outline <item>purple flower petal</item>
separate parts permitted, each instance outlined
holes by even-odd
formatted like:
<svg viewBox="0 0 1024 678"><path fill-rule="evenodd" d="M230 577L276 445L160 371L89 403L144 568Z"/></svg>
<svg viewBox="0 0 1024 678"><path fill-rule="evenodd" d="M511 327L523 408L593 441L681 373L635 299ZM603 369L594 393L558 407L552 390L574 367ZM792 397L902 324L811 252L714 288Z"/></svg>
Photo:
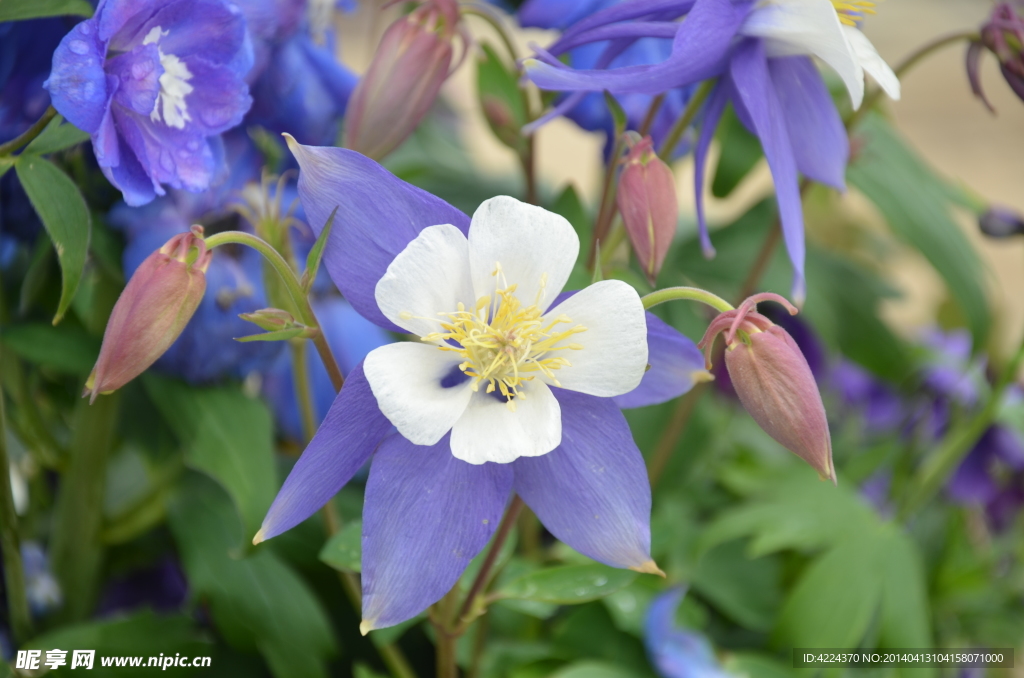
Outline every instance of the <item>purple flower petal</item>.
<svg viewBox="0 0 1024 678"><path fill-rule="evenodd" d="M324 256L325 267L338 288L361 315L384 328L401 331L385 318L376 304L374 289L392 261L425 227L449 223L467 234L470 221L469 217L440 199L399 179L375 162L358 153L338 148L304 146L289 139L289 145L300 166L299 194L310 225L318 236L335 207L339 207Z"/></svg>
<svg viewBox="0 0 1024 678"><path fill-rule="evenodd" d="M391 427L390 423L379 410L360 363L349 375L342 390L334 401L323 423L292 470L269 510L254 541L258 542L278 535L305 520L330 500L366 462Z"/></svg>
<svg viewBox="0 0 1024 678"><path fill-rule="evenodd" d="M999 490L990 472L990 468L992 460L992 450L987 446L986 441L993 429L990 428L959 466L947 485L947 490L952 499L958 502L966 504L984 504L994 500Z"/></svg>
<svg viewBox="0 0 1024 678"><path fill-rule="evenodd" d="M711 242L707 226L704 204L705 165L708 151L715 132L729 98L731 86L727 81L717 85L711 94L704 110L699 139L694 151L695 175L695 197L698 228L702 248L705 258L712 258L715 254L715 250Z"/></svg>
<svg viewBox="0 0 1024 678"><path fill-rule="evenodd" d="M613 398L617 406L624 409L659 404L677 397L687 392L699 381L705 380L709 377L702 354L693 341L683 335L649 311L646 316L647 320L648 362L650 366L639 386L630 392Z"/></svg>
<svg viewBox="0 0 1024 678"><path fill-rule="evenodd" d="M731 61L730 74L739 98L749 115L756 134L760 140L773 177L785 243L794 269L793 295L799 306L805 298L805 285L804 268L805 250L802 202L798 187L796 162L786 123L787 115L771 82L763 43L759 40L746 40L737 49Z"/></svg>
<svg viewBox="0 0 1024 678"><path fill-rule="evenodd" d="M565 29L582 19L613 4L617 4L617 0L527 0L518 9L517 16L521 26L550 29Z"/></svg>
<svg viewBox="0 0 1024 678"><path fill-rule="evenodd" d="M99 135L104 141L113 144L112 148L116 150L116 154L108 151L102 154L97 151L97 157L101 170L111 183L121 190L126 204L133 207L144 205L150 202L158 195L164 195L165 191L151 179L124 137L113 132L107 133L107 127L114 128L113 118L109 116L101 131L106 133ZM107 148L107 143L94 143L94 149Z"/></svg>
<svg viewBox="0 0 1024 678"><path fill-rule="evenodd" d="M631 2L620 2L604 9L575 23L564 31L560 41L551 46L552 51L557 53L562 51L560 42L571 39L580 33L591 30L597 27L647 16L655 13L680 16L690 11L695 6L695 0L635 0ZM538 0L545 2L549 0Z"/></svg>
<svg viewBox="0 0 1024 678"><path fill-rule="evenodd" d="M434 446L417 446L396 433L385 440L374 458L366 488L362 537L363 631L392 626L414 617L446 594L456 582L471 560L483 549L501 520L512 484L512 470L509 465L493 464L473 465L452 457L448 434Z"/></svg>
<svg viewBox="0 0 1024 678"><path fill-rule="evenodd" d="M769 71L781 104L786 113L785 119L791 140L798 170L807 177L845 192L845 171L849 156L849 142L845 128L832 99L814 63L807 56L769 59Z"/></svg>
<svg viewBox="0 0 1024 678"><path fill-rule="evenodd" d="M53 106L70 122L84 131L92 133L99 128L114 92L108 90L104 64L107 45L98 38L95 20L87 20L79 24L63 38L53 55L53 68L44 86L50 93Z"/></svg>
<svg viewBox="0 0 1024 678"><path fill-rule="evenodd" d="M650 556L650 525L651 493L643 458L632 437L628 424L612 399L595 397L562 389L552 388L562 408L562 441L560 446L546 455L532 458L520 458L511 464L515 473L514 489L533 510L548 530L556 537L581 553L608 565L648 572L658 571Z"/></svg>
<svg viewBox="0 0 1024 678"><path fill-rule="evenodd" d="M726 678L730 675L721 668L708 640L698 633L679 628L675 622L676 612L686 592L686 588L678 587L661 594L652 601L645 617L645 645L652 664L663 678Z"/></svg>

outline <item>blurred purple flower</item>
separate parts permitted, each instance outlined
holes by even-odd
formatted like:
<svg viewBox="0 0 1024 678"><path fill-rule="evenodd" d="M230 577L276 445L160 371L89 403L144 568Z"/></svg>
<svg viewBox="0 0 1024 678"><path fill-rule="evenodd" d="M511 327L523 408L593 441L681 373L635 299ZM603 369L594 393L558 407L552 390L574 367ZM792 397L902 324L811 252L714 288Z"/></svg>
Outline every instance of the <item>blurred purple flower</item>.
<svg viewBox="0 0 1024 678"><path fill-rule="evenodd" d="M906 408L900 396L887 384L852 362L842 360L829 370L828 381L831 387L839 396L844 406L846 416L855 412L863 417L865 429L869 434L880 434L891 433L899 427L906 417Z"/></svg>
<svg viewBox="0 0 1024 678"><path fill-rule="evenodd" d="M59 607L63 601L63 595L59 584L51 571L47 554L39 543L32 541L26 541L21 544L21 552L25 581L26 595L32 614L39 616Z"/></svg>
<svg viewBox="0 0 1024 678"><path fill-rule="evenodd" d="M351 372L316 435L290 473L254 541L278 535L312 515L373 456L363 514L363 631L393 625L414 616L445 594L495 531L511 492L519 493L553 535L590 557L610 565L655 572L649 553L650 491L643 460L614 400L567 389L584 387L585 368L636 342L635 323L629 334L616 335L617 349L573 351L574 374L564 365L556 372L565 389L531 382L530 399L557 408L558 434L553 446L533 457L520 456L536 443L534 422L520 415L538 412L528 400L513 413L504 394L499 399L471 389L459 356L435 350L446 344L402 343L379 348ZM582 314L595 288L556 298L575 259L573 231L555 216L504 197L488 201L477 212L474 225L488 218L515 222L515 238L507 228L471 230L469 217L437 198L397 179L376 163L353 151L290 145L300 164L299 191L310 223L317 232L337 205L341 204L324 258L327 271L356 311L378 326L430 335L438 323L427 307L438 301L456 303L435 286L449 287L452 295L475 279L494 289L493 264L461 270L444 256L477 247L482 261L502 260L502 278L521 283L518 292L544 309L554 305L587 327L593 342L606 335L606 325L599 317ZM624 377L665 394L669 391L661 381L647 382L636 355L628 355L620 364L601 371L611 379L598 389L613 395ZM461 417L470 410L452 401L466 399L488 415L458 451L478 463L468 463L454 456L452 411ZM399 352L422 357L399 374L401 386L392 388L373 356ZM412 395L418 409L405 419L394 403ZM417 445L393 430L381 407L387 407L399 430L410 430L422 444ZM636 294L616 284L601 288L621 290L624 300ZM512 463L486 462L499 451ZM627 318L605 310L622 327ZM500 249L488 251L488 235ZM384 360L387 370L404 363ZM432 428L429 441L418 427Z"/></svg>
<svg viewBox="0 0 1024 678"><path fill-rule="evenodd" d="M947 492L954 501L967 505L978 505L985 508L995 529L1003 529L1010 525L1016 515L1024 505L1024 441L1018 433L1007 426L996 424L987 430L958 468L947 486Z"/></svg>
<svg viewBox="0 0 1024 678"><path fill-rule="evenodd" d="M644 641L650 661L661 678L727 678L731 675L721 667L707 638L696 632L682 629L675 622L676 611L686 592L686 587L678 587L662 593L653 600L646 614L645 620Z"/></svg>
<svg viewBox="0 0 1024 678"><path fill-rule="evenodd" d="M932 328L922 336L922 345L927 353L923 376L923 384L936 395L963 406L970 407L977 403L985 384L985 369L988 361L982 356L972 358L972 338L970 333L964 329L947 332Z"/></svg>
<svg viewBox="0 0 1024 678"><path fill-rule="evenodd" d="M211 184L217 171L218 157L209 139L239 124L252 103L244 79L252 65L252 46L246 31L245 19L237 7L222 0L101 0L93 17L77 25L61 42L53 56L53 69L45 85L51 95L54 107L72 123L92 135L93 149L101 170L131 205L142 205L165 193L163 185L200 192Z"/></svg>
<svg viewBox="0 0 1024 678"><path fill-rule="evenodd" d="M176 561L166 556L155 565L135 570L123 576L113 578L108 582L101 595L97 610L98 617L105 617L146 607L158 612L168 612L180 609L187 597L188 587L183 571Z"/></svg>

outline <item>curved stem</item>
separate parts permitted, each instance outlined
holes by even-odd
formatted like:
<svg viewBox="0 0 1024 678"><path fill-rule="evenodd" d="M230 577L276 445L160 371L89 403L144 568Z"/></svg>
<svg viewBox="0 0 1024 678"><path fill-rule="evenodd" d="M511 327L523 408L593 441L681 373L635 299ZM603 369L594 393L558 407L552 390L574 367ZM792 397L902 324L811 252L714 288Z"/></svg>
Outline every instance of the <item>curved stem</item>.
<svg viewBox="0 0 1024 678"><path fill-rule="evenodd" d="M316 317L295 272L281 254L264 240L255 235L239 231L225 231L211 236L205 239L206 244L209 249L228 244L241 244L257 250L263 255L279 275L300 316L299 321L307 326L318 330L313 342L318 351L336 390L340 390L344 382L341 370L322 332Z"/></svg>
<svg viewBox="0 0 1024 678"><path fill-rule="evenodd" d="M964 31L941 37L923 45L906 57L894 70L895 75L900 79L915 66L930 55L950 45L963 41L975 41L981 39L978 31ZM862 103L861 107L851 113L844 122L847 130L852 129L878 102L884 93L881 87L876 86L872 92Z"/></svg>
<svg viewBox="0 0 1024 678"><path fill-rule="evenodd" d="M596 257L599 244L605 241L612 222L617 211L615 174L618 162L623 150L623 145L622 135L616 130L616 136L611 155L606 166L602 187L601 200L591 239L587 268L592 271L597 263Z"/></svg>
<svg viewBox="0 0 1024 678"><path fill-rule="evenodd" d="M653 98L638 132L642 137L648 135L655 119L664 101L666 95L662 93Z"/></svg>
<svg viewBox="0 0 1024 678"><path fill-rule="evenodd" d="M456 630L460 632L464 630L463 621L472 608L476 598L483 590L487 583L498 556L524 506L524 502L519 496L515 495L506 512L497 530L489 551L476 576L459 610L455 621L457 625Z"/></svg>
<svg viewBox="0 0 1024 678"><path fill-rule="evenodd" d="M703 82L690 101L681 116L677 119L659 150L658 156L664 161L669 162L672 154L686 130L694 120L701 107L709 95L715 84L715 80L711 79Z"/></svg>
<svg viewBox="0 0 1024 678"><path fill-rule="evenodd" d="M17 137L3 144L0 144L0 156L7 156L25 146L38 137L56 115L57 111L50 105L40 118L27 130Z"/></svg>
<svg viewBox="0 0 1024 678"><path fill-rule="evenodd" d="M503 24L500 18L484 7L480 6L462 6L459 11L464 15L469 15L479 17L488 23L497 33L508 53L514 61L518 61L518 54L511 36Z"/></svg>
<svg viewBox="0 0 1024 678"><path fill-rule="evenodd" d="M647 310L655 306L669 301L682 300L697 301L708 305L721 312L734 310L733 306L723 299L712 293L699 288L687 287L673 287L655 291L645 296L641 300Z"/></svg>

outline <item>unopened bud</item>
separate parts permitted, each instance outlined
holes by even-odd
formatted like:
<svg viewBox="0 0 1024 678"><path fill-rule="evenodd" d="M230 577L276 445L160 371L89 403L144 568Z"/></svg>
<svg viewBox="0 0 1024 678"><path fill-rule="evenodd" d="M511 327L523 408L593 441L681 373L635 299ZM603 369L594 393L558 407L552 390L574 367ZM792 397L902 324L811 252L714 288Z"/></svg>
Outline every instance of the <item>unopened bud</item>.
<svg viewBox="0 0 1024 678"><path fill-rule="evenodd" d="M984 235L997 239L1002 239L1024 234L1024 218L1020 214L1006 208L993 206L978 218L979 228Z"/></svg>
<svg viewBox="0 0 1024 678"><path fill-rule="evenodd" d="M390 25L382 38L368 70L357 86L349 103L346 115L345 147L379 161L401 144L412 132L427 113L436 98L441 86L450 73L454 37L459 34L459 12L455 0L426 0L411 13Z"/></svg>
<svg viewBox="0 0 1024 678"><path fill-rule="evenodd" d="M725 332L725 363L734 388L743 406L763 430L779 443L802 458L814 468L822 479L836 480L832 457L832 447L825 410L816 382L806 359L794 340L786 331L755 311L757 302L771 300L783 305L794 315L798 310L779 295L766 293L752 296L738 308L721 314L710 325L699 346L704 350L709 369L714 340L719 333Z"/></svg>
<svg viewBox="0 0 1024 678"><path fill-rule="evenodd" d="M302 326L298 323L290 312L281 309L271 308L264 308L251 313L245 313L239 314L240 319L250 322L267 331L278 331Z"/></svg>
<svg viewBox="0 0 1024 678"><path fill-rule="evenodd" d="M157 360L174 342L188 323L202 299L206 288L205 274L212 256L206 247L201 226L193 226L190 232L176 236L142 262L129 281L114 307L107 325L99 357L87 381L84 394L93 402L98 394L113 392L140 374Z"/></svg>
<svg viewBox="0 0 1024 678"><path fill-rule="evenodd" d="M981 44L994 54L999 61L1001 71L1007 83L1018 97L1024 101L1024 18L1018 11L1020 5L1009 2L1000 2L995 7L987 23L982 27L980 43L974 42L968 50L967 61L968 76L974 93L981 98L990 109L993 109L982 92L978 70Z"/></svg>
<svg viewBox="0 0 1024 678"><path fill-rule="evenodd" d="M678 206L674 177L671 170L654 152L652 139L648 136L632 146L620 178L617 196L618 204L626 230L638 259L650 283L654 284L675 234L678 220Z"/></svg>

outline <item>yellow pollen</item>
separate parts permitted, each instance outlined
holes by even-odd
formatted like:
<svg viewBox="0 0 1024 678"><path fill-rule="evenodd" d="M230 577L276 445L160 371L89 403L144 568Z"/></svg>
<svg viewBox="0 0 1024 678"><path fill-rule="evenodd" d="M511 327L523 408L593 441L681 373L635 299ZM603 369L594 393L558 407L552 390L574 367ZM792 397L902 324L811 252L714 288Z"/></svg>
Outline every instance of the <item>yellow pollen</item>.
<svg viewBox="0 0 1024 678"><path fill-rule="evenodd" d="M506 399L508 408L515 412L516 398L526 398L521 389L524 382L533 380L539 373L556 386L560 385L554 373L559 369L571 365L568 359L556 353L567 350L581 350L583 346L577 343L564 343L570 336L586 331L584 326L576 324L566 315L545 318L538 305L546 283L546 274L541 277L540 288L533 304L524 307L516 295L516 284L508 285L501 268L498 264L495 269L496 285L494 296L482 296L470 310L461 302L453 313L440 313L442 330L422 337L425 342L438 343L440 350L456 353L463 359L458 368L474 380L471 388L477 392L484 383L486 393L498 393Z"/></svg>
<svg viewBox="0 0 1024 678"><path fill-rule="evenodd" d="M876 2L867 0L830 0L837 11L840 20L843 24L856 27L865 15L872 15L876 13L874 9Z"/></svg>

